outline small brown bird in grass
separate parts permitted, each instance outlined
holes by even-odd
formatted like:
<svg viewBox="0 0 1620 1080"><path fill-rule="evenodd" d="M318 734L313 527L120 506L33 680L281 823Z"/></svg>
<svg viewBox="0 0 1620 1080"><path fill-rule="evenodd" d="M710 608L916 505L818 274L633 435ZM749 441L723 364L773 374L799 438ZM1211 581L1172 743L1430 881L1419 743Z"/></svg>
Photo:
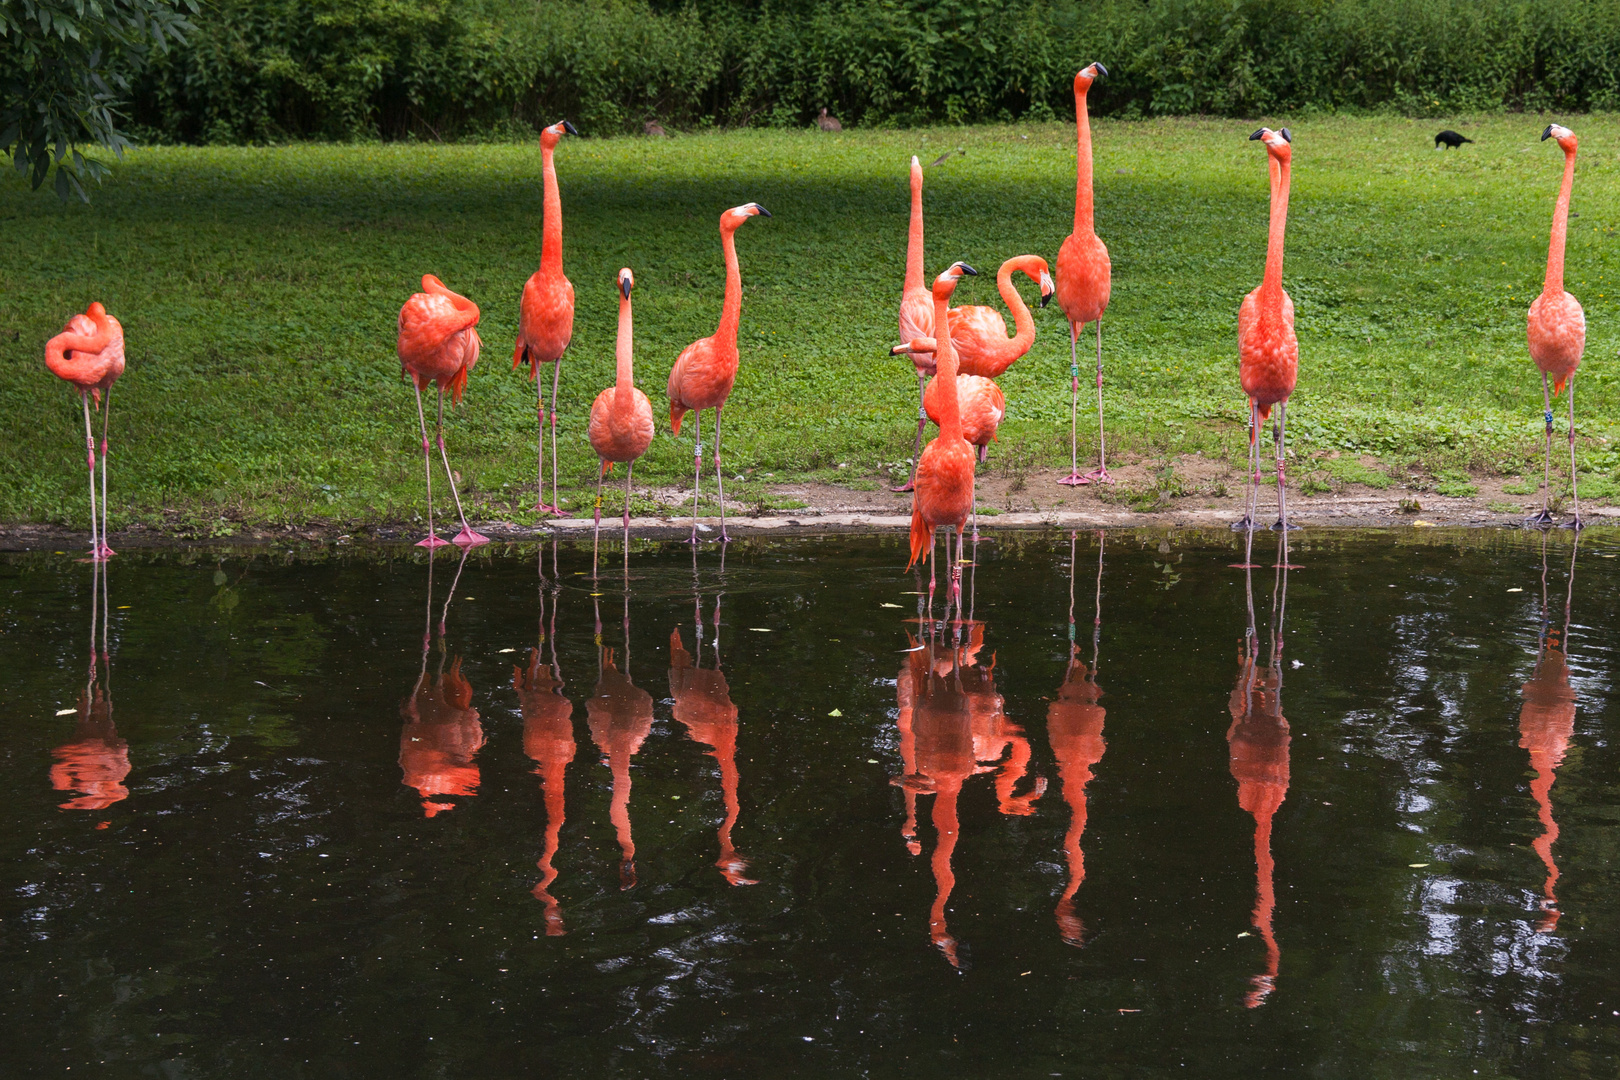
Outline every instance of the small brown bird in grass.
<svg viewBox="0 0 1620 1080"><path fill-rule="evenodd" d="M823 107L817 119L817 123L821 130L828 132L840 132L842 128L841 124L836 118L829 115L827 108Z"/></svg>
<svg viewBox="0 0 1620 1080"><path fill-rule="evenodd" d="M655 121L648 121L644 123L644 135L652 137L668 137L669 133L664 127Z"/></svg>

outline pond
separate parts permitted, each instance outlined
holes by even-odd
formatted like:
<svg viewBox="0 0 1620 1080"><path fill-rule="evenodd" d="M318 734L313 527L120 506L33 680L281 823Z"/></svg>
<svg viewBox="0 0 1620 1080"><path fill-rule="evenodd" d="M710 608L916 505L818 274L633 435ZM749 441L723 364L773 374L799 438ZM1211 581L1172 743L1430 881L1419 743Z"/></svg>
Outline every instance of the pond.
<svg viewBox="0 0 1620 1080"><path fill-rule="evenodd" d="M1256 535L1250 570L1239 537L1220 532L985 533L964 572L964 619L904 566L903 537L827 537L702 547L636 542L625 577L614 544L593 581L590 548L551 543L422 552L410 547L125 552L103 574L65 554L29 553L0 560L0 755L12 794L0 819L0 1049L20 1074L139 1076L1253 1076L1613 1076L1620 1067L1620 755L1611 747L1620 544L1611 533L1372 531Z"/></svg>

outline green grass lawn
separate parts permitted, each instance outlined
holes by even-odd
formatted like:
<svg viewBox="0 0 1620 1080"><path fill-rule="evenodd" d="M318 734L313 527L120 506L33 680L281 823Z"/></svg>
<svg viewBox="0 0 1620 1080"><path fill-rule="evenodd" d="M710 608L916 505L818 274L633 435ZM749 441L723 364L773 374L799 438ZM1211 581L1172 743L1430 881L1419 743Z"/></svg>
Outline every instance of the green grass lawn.
<svg viewBox="0 0 1620 1080"><path fill-rule="evenodd" d="M482 305L485 352L446 436L478 515L532 521L533 386L508 369L521 289L540 252L540 155L533 145L387 145L158 149L133 152L90 206L64 206L6 171L0 186L0 521L87 522L75 396L43 368L42 343L95 298L125 323L130 367L114 395L113 524L159 520L164 508L198 521L400 520L422 508L421 465L412 399L393 352L397 309L427 271ZM637 380L653 399L661 427L637 480L690 484L691 446L668 437L663 382L680 347L714 330L724 281L715 219L726 206L758 200L776 216L748 223L737 236L745 286L739 381L726 414L727 472L752 499L766 475L873 483L910 454L916 383L905 361L888 357L903 269L909 156L967 150L926 175L930 273L961 257L986 272L957 290L959 303L996 303L993 271L1005 257L1032 251L1052 259L1073 218L1073 126L1057 124L826 134L747 131L670 139L566 139L557 154L566 224L566 267L579 295L574 341L563 367L561 440L568 506L587 511L594 461L583 433L589 401L612 380L617 268L636 270ZM1372 455L1392 466L1517 473L1540 451L1541 386L1525 349L1525 308L1539 289L1562 155L1537 139L1546 118L1500 115L1457 124L1478 143L1451 153L1431 149L1437 122L1386 118L1290 119L1295 167L1285 282L1297 305L1302 373L1289 415L1300 454ZM1115 287L1105 326L1109 422L1119 451L1157 458L1196 451L1237 459L1246 407L1236 378L1235 311L1262 274L1267 208L1265 156L1244 121L1168 120L1096 124L1098 230L1112 252ZM1615 489L1616 311L1620 115L1569 120L1581 138L1566 279L1588 314L1587 361L1576 383L1588 494ZM1001 380L1011 408L997 456L1008 461L1067 462L1068 334L1056 305L1039 314L1036 347Z"/></svg>

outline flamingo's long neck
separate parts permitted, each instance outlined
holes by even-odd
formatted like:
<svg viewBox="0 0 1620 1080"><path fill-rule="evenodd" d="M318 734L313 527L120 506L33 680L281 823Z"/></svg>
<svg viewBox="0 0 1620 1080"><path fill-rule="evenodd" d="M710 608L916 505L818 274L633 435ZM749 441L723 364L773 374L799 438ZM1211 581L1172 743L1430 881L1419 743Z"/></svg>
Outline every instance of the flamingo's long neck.
<svg viewBox="0 0 1620 1080"><path fill-rule="evenodd" d="M1555 294L1564 292L1564 270L1568 215L1571 196L1576 154L1574 148L1566 151L1565 168L1559 194L1555 206L1544 287L1544 293Z"/></svg>
<svg viewBox="0 0 1620 1080"><path fill-rule="evenodd" d="M1252 914L1253 924L1260 933L1266 952L1266 975L1274 979L1279 971L1280 951L1274 935L1273 918L1275 907L1274 876L1274 862L1271 850L1272 813L1268 811L1257 815L1254 842L1257 876L1256 903Z"/></svg>
<svg viewBox="0 0 1620 1080"><path fill-rule="evenodd" d="M1268 155L1270 162L1271 190L1270 218L1266 264L1262 286L1262 308L1268 310L1273 308L1280 314L1283 294L1282 275L1290 180L1290 164L1276 157Z"/></svg>
<svg viewBox="0 0 1620 1080"><path fill-rule="evenodd" d="M1015 259L1003 264L997 275L998 290L1014 317L1016 333L1009 343L1020 356L1032 346L1035 336L1035 326L1033 316L1012 281L1014 270L1027 270L1023 259Z"/></svg>
<svg viewBox="0 0 1620 1080"><path fill-rule="evenodd" d="M937 834L936 846L931 862L936 884L936 897L930 912L930 927L931 937L935 944L946 948L949 960L955 966L954 945L949 936L946 918L946 907L955 883L952 858L959 835L958 806L959 780L947 780L935 796L933 819Z"/></svg>
<svg viewBox="0 0 1620 1080"><path fill-rule="evenodd" d="M630 410L633 403L633 328L631 298L621 295L616 352L615 408L620 411Z"/></svg>
<svg viewBox="0 0 1620 1080"><path fill-rule="evenodd" d="M741 299L740 271L734 243L734 228L721 228L721 236L726 268L726 276L723 308L715 338L735 352L740 315Z"/></svg>
<svg viewBox="0 0 1620 1080"><path fill-rule="evenodd" d="M561 277L563 272L563 236L560 194L557 182L553 157L553 147L542 144L543 184L543 231L540 269L548 277L554 278Z"/></svg>
<svg viewBox="0 0 1620 1080"><path fill-rule="evenodd" d="M630 753L622 749L615 749L609 758L612 781L610 804L610 819L615 828L618 842L621 848L621 858L626 864L634 860L635 848L632 837L630 817L628 807L632 784L630 772Z"/></svg>
<svg viewBox="0 0 1620 1080"><path fill-rule="evenodd" d="M1077 140L1077 182L1073 233L1077 235L1093 234L1094 230L1093 203L1093 164L1086 89L1075 89Z"/></svg>
<svg viewBox="0 0 1620 1080"><path fill-rule="evenodd" d="M914 155L911 165L911 207L904 286L905 293L924 288L924 233L922 192L923 178L921 166Z"/></svg>
<svg viewBox="0 0 1620 1080"><path fill-rule="evenodd" d="M948 332L937 335L938 346L936 375L940 388L940 438L948 440L963 440L963 432L957 382L959 364L956 352ZM935 320L936 327L947 327L947 313L949 293L942 295L937 290L934 294Z"/></svg>

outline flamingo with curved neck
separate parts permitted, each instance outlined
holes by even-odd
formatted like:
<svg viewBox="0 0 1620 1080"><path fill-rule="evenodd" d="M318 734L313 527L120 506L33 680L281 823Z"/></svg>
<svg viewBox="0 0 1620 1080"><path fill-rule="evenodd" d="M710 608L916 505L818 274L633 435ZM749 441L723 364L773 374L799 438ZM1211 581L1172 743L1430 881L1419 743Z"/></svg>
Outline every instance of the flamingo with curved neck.
<svg viewBox="0 0 1620 1080"><path fill-rule="evenodd" d="M92 540L91 560L99 562L114 554L107 541L107 463L111 388L126 368L123 329L118 320L110 315L100 302L91 302L85 314L74 314L62 332L48 339L45 349L45 363L53 374L76 387L80 395L84 413L90 489ZM98 533L95 473L96 449L90 418L91 397L103 416L100 528ZM107 397L104 410L102 404L103 392Z"/></svg>
<svg viewBox="0 0 1620 1080"><path fill-rule="evenodd" d="M528 377L536 383L539 433L537 437L537 510L543 514L557 514L556 410L560 373L560 361L571 340L575 301L574 288L563 272L563 236L560 194L554 164L554 150L564 134L579 135L573 125L565 120L544 129L539 137L542 154L543 194L542 248L539 268L526 282L521 299L519 328L513 356L513 370L523 363L529 364ZM550 419L553 463L553 502L544 501L543 484L544 437L547 420L543 387L537 375L540 364L553 364L553 389Z"/></svg>
<svg viewBox="0 0 1620 1080"><path fill-rule="evenodd" d="M959 374L990 379L998 377L1032 348L1036 334L1033 315L1011 280L1015 272L1021 272L1040 286L1041 304L1044 308L1054 294L1055 286L1045 259L1032 255L1022 255L1006 260L997 273L997 289L1014 318L1015 332L1008 336L1004 316L989 306L965 305L952 310L949 317L951 339L957 351ZM891 351L897 355L905 352L932 355L936 346L932 336L908 340Z"/></svg>
<svg viewBox="0 0 1620 1080"><path fill-rule="evenodd" d="M1569 384L1569 441L1574 516L1569 527L1582 528L1576 480L1573 379L1585 348L1585 317L1580 303L1564 289L1564 269L1568 219L1578 141L1573 132L1559 125L1549 125L1541 135L1542 140L1555 139L1566 157L1563 176L1554 211L1543 291L1530 306L1527 318L1528 349L1543 377L1545 434L1544 479L1544 507L1531 523L1545 527L1554 521L1550 506L1550 453L1553 430L1551 400Z"/></svg>

